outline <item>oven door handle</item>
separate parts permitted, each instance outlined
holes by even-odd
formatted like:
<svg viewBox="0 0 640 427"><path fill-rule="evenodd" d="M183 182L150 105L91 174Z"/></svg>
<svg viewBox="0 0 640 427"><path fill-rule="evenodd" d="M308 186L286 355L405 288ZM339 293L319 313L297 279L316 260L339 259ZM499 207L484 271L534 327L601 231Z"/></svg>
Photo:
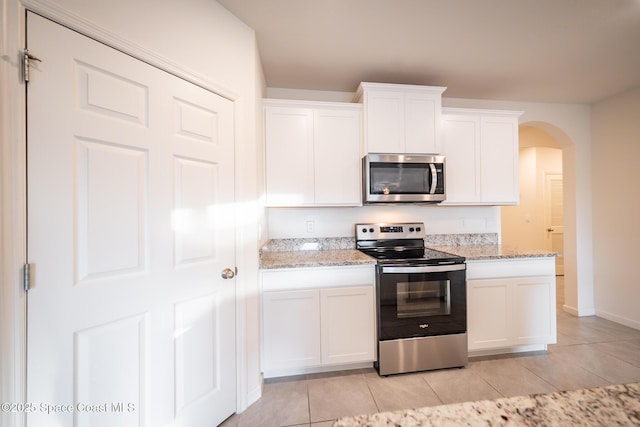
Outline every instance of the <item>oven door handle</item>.
<svg viewBox="0 0 640 427"><path fill-rule="evenodd" d="M462 264L437 265L435 266L403 266L399 267L387 266L382 266L381 270L383 274L384 273L421 273L442 272L457 271L466 269L466 265L464 263Z"/></svg>

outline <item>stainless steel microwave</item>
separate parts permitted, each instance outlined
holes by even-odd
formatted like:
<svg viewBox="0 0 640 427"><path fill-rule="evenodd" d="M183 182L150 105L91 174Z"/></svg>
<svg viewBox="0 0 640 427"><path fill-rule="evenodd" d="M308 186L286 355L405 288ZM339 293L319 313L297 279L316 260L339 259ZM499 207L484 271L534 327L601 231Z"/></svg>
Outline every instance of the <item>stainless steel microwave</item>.
<svg viewBox="0 0 640 427"><path fill-rule="evenodd" d="M437 203L445 200L445 157L438 155L412 154L394 154L370 153L363 158L363 204L388 203Z"/></svg>

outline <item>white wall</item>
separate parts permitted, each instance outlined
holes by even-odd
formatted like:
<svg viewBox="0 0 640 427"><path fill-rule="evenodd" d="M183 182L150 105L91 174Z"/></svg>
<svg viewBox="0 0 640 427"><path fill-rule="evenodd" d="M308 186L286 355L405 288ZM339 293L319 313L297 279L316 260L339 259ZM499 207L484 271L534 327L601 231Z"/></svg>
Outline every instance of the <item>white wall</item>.
<svg viewBox="0 0 640 427"><path fill-rule="evenodd" d="M258 275L258 222L261 215L259 178L260 174L257 129L261 129L259 103L265 91L254 32L214 0L135 0L88 1L81 0L0 0L1 43L0 82L2 97L0 115L2 182L0 193L2 238L0 247L2 283L0 339L1 401L22 401L24 392L23 373L24 294L19 291L19 271L25 259L24 170L25 159L24 148L24 86L19 77L20 66L19 53L24 46L24 9L30 9L162 68L232 99L235 105L236 171L236 199L239 204L236 260L240 273L236 282L239 297L238 312L239 395L238 406L241 410L260 396ZM2 412L2 426L20 425L20 418Z"/></svg>
<svg viewBox="0 0 640 427"><path fill-rule="evenodd" d="M596 313L600 316L640 329L640 280L637 267L640 254L640 192L636 189L640 181L640 88L594 103L592 111L593 163L593 201L594 271Z"/></svg>

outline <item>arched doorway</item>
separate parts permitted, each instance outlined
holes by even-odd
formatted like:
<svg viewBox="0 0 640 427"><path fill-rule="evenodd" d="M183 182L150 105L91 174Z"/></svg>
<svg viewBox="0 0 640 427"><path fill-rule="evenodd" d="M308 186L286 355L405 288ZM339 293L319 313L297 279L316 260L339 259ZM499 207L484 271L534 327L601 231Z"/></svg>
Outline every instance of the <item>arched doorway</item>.
<svg viewBox="0 0 640 427"><path fill-rule="evenodd" d="M572 172L571 156L563 156L565 150L572 150L574 143L561 129L548 123L540 122L525 122L519 126L520 166L520 203L516 206L505 206L501 208L501 221L502 225L501 238L504 245L520 247L529 247L560 252L562 256L556 266L556 273L560 276L558 282L558 303L564 311L577 315L578 288L576 279L575 240L571 238L572 234L565 235L564 228L565 222L569 230L575 230L576 217L565 209L566 202L575 199L575 186L564 186L564 178L568 168L569 176ZM565 283L565 259L567 266L567 279Z"/></svg>

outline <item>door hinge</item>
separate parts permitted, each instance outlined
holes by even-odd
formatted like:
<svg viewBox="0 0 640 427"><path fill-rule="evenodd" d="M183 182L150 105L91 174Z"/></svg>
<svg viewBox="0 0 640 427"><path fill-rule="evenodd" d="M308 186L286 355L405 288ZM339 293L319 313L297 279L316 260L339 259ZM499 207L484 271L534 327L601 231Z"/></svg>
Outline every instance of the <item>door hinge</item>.
<svg viewBox="0 0 640 427"><path fill-rule="evenodd" d="M30 61L32 60L40 62L42 62L40 59L33 55L29 53L29 50L25 48L22 53L23 59L23 79L25 83L28 83L30 78Z"/></svg>
<svg viewBox="0 0 640 427"><path fill-rule="evenodd" d="M31 266L29 263L25 263L23 267L23 288L25 292L28 292L31 287Z"/></svg>

